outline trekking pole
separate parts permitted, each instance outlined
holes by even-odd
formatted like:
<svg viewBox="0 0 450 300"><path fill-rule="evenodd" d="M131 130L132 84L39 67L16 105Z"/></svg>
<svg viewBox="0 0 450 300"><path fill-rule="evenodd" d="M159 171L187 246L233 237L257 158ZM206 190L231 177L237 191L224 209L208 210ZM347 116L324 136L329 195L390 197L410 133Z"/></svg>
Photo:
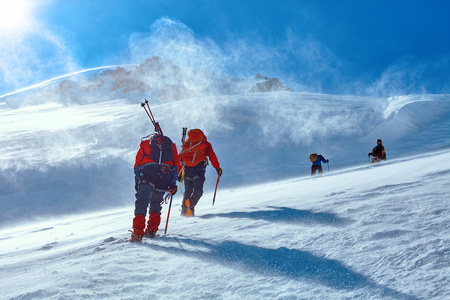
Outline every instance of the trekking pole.
<svg viewBox="0 0 450 300"><path fill-rule="evenodd" d="M183 157L182 151L185 143L187 128L185 127L183 127L182 136L181 143L182 141L182 148L180 152L180 162L182 162L182 155ZM185 170L185 166L186 165L182 164L182 169L180 170L181 174L180 187L181 187L184 181Z"/></svg>
<svg viewBox="0 0 450 300"><path fill-rule="evenodd" d="M216 183L215 190L213 198L212 206L214 206L215 202L216 195L218 184L220 180L220 175L218 175L217 181Z"/></svg>
<svg viewBox="0 0 450 300"><path fill-rule="evenodd" d="M173 197L173 194L170 194L170 200L168 212L166 223L165 228L164 234L166 234L168 225L169 219L171 208L172 201Z"/></svg>
<svg viewBox="0 0 450 300"><path fill-rule="evenodd" d="M328 160L327 164L328 172L330 171L329 162Z"/></svg>
<svg viewBox="0 0 450 300"><path fill-rule="evenodd" d="M181 193L185 194L184 193L183 187L184 183L184 178L185 172L183 168L181 172L180 185L180 189Z"/></svg>
<svg viewBox="0 0 450 300"><path fill-rule="evenodd" d="M163 133L160 126L158 122L155 121L155 118L154 118L149 105L148 103L149 103L147 99L145 99L145 102L141 102L141 107L145 108L144 109L151 121L154 126L155 130L158 134L163 135Z"/></svg>

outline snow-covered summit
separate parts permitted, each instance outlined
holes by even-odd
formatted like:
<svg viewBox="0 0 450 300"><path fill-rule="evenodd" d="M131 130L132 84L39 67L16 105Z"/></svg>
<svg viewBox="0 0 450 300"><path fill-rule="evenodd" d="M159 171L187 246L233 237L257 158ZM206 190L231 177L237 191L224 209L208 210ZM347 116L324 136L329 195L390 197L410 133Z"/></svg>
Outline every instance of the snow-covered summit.
<svg viewBox="0 0 450 300"><path fill-rule="evenodd" d="M84 72L79 72L70 76L63 76L59 79L51 80L19 93L15 93L2 97L8 107L17 107L52 102L63 104L91 104L116 99L124 99L133 104L143 98L152 98L154 102L159 103L189 99L262 92L293 91L277 78L266 77L259 74L248 78L223 75L202 70L181 67L168 60L164 60L156 56L145 60L141 64L98 68Z"/></svg>

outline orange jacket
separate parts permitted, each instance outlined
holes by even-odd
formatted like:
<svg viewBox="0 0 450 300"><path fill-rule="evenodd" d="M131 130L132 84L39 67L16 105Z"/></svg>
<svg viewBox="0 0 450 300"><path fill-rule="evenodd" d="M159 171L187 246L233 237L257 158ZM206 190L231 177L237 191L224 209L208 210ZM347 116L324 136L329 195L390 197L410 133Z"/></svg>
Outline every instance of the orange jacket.
<svg viewBox="0 0 450 300"><path fill-rule="evenodd" d="M150 139L146 140L144 140L140 143L140 147L136 155L135 161L134 168L139 165L143 165L147 163L156 162L150 158L150 152L151 154L150 145ZM180 159L176 146L173 142L172 144L173 156L173 160L169 161L168 161L161 162L172 166L176 166L179 170L181 170Z"/></svg>
<svg viewBox="0 0 450 300"><path fill-rule="evenodd" d="M206 150L205 155L208 156L211 163L214 168L216 169L220 167L220 165L215 153L213 150L212 145L208 142L207 141L207 146Z"/></svg>
<svg viewBox="0 0 450 300"><path fill-rule="evenodd" d="M182 164L188 167L194 167L203 161L207 161L207 156L214 168L219 169L220 165L211 145L204 134L200 129L192 129L187 132L188 138L183 145L183 149L180 153L182 158Z"/></svg>
<svg viewBox="0 0 450 300"><path fill-rule="evenodd" d="M213 150L212 146L209 142L205 141L200 146L200 148L204 148L199 151L193 152L187 152L183 153L182 158L182 163L189 167L193 167L202 161L207 161L208 157L212 165L216 169L220 167L220 165L216 155L214 151ZM188 148L193 146L197 143L195 142L190 142L194 145L189 145L189 141L188 143L187 141L184 148L188 149ZM200 157L195 157L198 155L203 155Z"/></svg>

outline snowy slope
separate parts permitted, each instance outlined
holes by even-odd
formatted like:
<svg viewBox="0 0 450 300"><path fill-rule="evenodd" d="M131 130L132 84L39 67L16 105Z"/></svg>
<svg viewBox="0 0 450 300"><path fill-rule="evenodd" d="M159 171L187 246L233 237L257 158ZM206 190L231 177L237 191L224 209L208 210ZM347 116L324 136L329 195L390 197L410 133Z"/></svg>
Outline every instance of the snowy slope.
<svg viewBox="0 0 450 300"><path fill-rule="evenodd" d="M126 231L131 225L133 204L121 210L51 220L25 227L2 230L0 234L1 250L0 254L2 297L6 299L56 299L67 298L110 299L448 299L450 295L449 280L450 260L449 217L448 210L450 165L440 163L450 159L450 150L442 152L399 160L381 165L352 168L318 177L300 177L268 184L219 191L215 207L211 207L212 194L205 195L198 206L197 217L190 219L179 217L177 209L180 204L180 195L175 196L167 234L155 240L147 240L142 244L131 244L127 242L129 235ZM165 204L162 217L164 227L168 208Z"/></svg>
<svg viewBox="0 0 450 300"><path fill-rule="evenodd" d="M407 95L390 99L291 92L279 81L261 76L240 78L180 69L172 64L153 59L137 66L115 67L67 76L0 98L0 290L6 299L88 298L233 299L277 298L282 299L444 299L450 297L448 286L449 254L448 205L449 193L450 95ZM203 129L212 144L224 171L215 208L210 207L216 176L213 168L208 166L205 193L198 207L196 219L183 219L178 216L181 195L177 194L174 201L168 235L141 245L129 245L127 241L133 215L134 189L132 165L141 138L154 131L139 103L149 98L153 113L165 133L180 145L182 127ZM319 152L331 161L323 177L309 178L311 152ZM389 161L376 166L369 166L367 153L374 147L376 138L383 138ZM137 84L127 89L130 80ZM165 223L167 209L165 205L163 217Z"/></svg>
<svg viewBox="0 0 450 300"><path fill-rule="evenodd" d="M428 101L412 101L390 109L389 100L346 96L278 92L274 93L245 93L238 95L198 98L153 105L152 109L164 132L180 146L182 127L204 129L219 158L225 173L220 185L227 187L253 184L308 174L310 166L308 155L313 152L321 153L330 160L330 169L335 170L368 163L367 153L374 147L376 138L383 138L389 159L402 157L450 147L450 95L422 95ZM134 198L132 165L141 138L154 131L139 102L131 105L128 100L111 100L106 102L80 105L64 105L56 103L41 104L11 109L0 109L0 191L0 226L38 217L64 213L84 212L127 205ZM214 171L210 166L207 176L206 190L211 189L215 181ZM413 128L407 126L420 118L427 121ZM404 110L416 112L406 118ZM434 109L423 110L424 103ZM385 111L392 112L384 118Z"/></svg>

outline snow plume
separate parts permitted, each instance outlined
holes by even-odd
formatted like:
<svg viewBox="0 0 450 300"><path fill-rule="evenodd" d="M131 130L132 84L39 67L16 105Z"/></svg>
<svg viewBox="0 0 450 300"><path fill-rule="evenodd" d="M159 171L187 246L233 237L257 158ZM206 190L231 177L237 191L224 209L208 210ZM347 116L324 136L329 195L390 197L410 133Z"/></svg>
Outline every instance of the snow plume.
<svg viewBox="0 0 450 300"><path fill-rule="evenodd" d="M280 99L273 101L268 106L267 115L261 123L261 127L264 135L271 136L271 144L277 144L283 141L286 143L296 143L307 147L313 143L324 142L329 138L339 136L343 137L354 136L362 136L365 130L370 127L374 120L379 120L381 116L381 111L375 107L374 99L369 99L348 96L337 99L333 96L338 101L334 102L326 99L331 96L316 94L304 94L300 101L295 101L287 94L279 94Z"/></svg>
<svg viewBox="0 0 450 300"><path fill-rule="evenodd" d="M208 70L214 72L222 71L224 68L223 54L219 47L211 40L206 38L202 40L195 38L193 31L184 24L178 21L167 18L159 18L150 28L150 33L136 33L132 34L129 40L129 46L131 54L131 60L136 63L153 56L158 56L172 61L176 64L185 67L191 67L197 69Z"/></svg>
<svg viewBox="0 0 450 300"><path fill-rule="evenodd" d="M48 79L54 77L73 72L79 69L72 56L72 54L63 40L52 32L38 24L34 24L29 30L13 35L5 33L0 33L0 82L2 82L0 90L0 95L8 93Z"/></svg>
<svg viewBox="0 0 450 300"><path fill-rule="evenodd" d="M120 101L110 101L112 102L91 105L67 107L57 104L37 105L19 109L0 112L0 124L2 128L0 135L0 141L4 150L0 156L0 170L12 169L21 170L36 169L46 172L48 167L64 165L69 166L80 164L87 166L84 162L87 157L97 157L102 159L106 157L120 157L127 153L128 149L126 144L131 143L138 144L139 136L134 139L128 131L138 131L139 126L143 127L145 119L137 120L139 105L135 108ZM128 123L126 131L118 130L125 123Z"/></svg>
<svg viewBox="0 0 450 300"><path fill-rule="evenodd" d="M318 40L311 37L300 37L293 34L291 30L287 30L285 44L283 47L288 55L286 63L291 63L295 65L297 69L292 71L289 75L288 83L299 89L303 88L307 91L318 92L324 91L324 86L333 87L333 89L342 89L338 87L344 83L342 78L343 72L342 68L344 64L337 58L333 52Z"/></svg>
<svg viewBox="0 0 450 300"><path fill-rule="evenodd" d="M351 63L339 57L326 45L313 36L297 36L288 27L283 36L279 36L276 40L269 44L255 32L246 32L241 35L237 36L230 33L230 38L219 45L209 37L198 37L193 30L178 20L167 18L159 18L150 27L148 32L135 33L130 36L128 45L131 56L127 63L139 63L154 56L160 57L166 61L170 61L184 69L186 79L194 76L196 80L186 89L194 91L200 86L206 86L214 84L209 76L201 78L194 71L199 70L234 76L247 77L260 73L266 76L279 78L295 91L302 91L318 93L330 91L341 93L352 94L356 92L373 96L384 96L389 88L396 96L402 90L400 85L396 90L393 81L387 85L385 81L392 79L390 75L383 75L376 83L362 75L359 83L352 78L353 68ZM411 74L406 84L413 85ZM192 75L188 73L190 68Z"/></svg>
<svg viewBox="0 0 450 300"><path fill-rule="evenodd" d="M404 57L387 68L370 84L366 84L363 92L368 95L376 97L392 97L413 94L437 94L448 93L450 86L448 82L448 78L450 74L450 57L447 55L420 62L415 57ZM434 75L442 72L446 75L437 77Z"/></svg>
<svg viewBox="0 0 450 300"><path fill-rule="evenodd" d="M134 64L153 56L158 56L165 60L169 60L181 67L236 76L255 76L258 72L270 77L283 75L281 69L290 63L288 56L279 49L266 45L258 39L258 35L252 35L251 42L248 38L234 37L220 46L215 41L207 37L202 38L196 37L194 31L179 21L167 18L161 18L151 25L149 33L133 33L129 40L129 48L131 55L131 60ZM195 88L195 85L204 86L210 84L211 80L206 76L201 82L199 77L190 88Z"/></svg>
<svg viewBox="0 0 450 300"><path fill-rule="evenodd" d="M412 64L409 60L405 59L393 65L383 71L379 78L375 80L372 84L367 87L367 93L374 96L397 96L412 93L426 93L424 83L421 79L424 66Z"/></svg>

